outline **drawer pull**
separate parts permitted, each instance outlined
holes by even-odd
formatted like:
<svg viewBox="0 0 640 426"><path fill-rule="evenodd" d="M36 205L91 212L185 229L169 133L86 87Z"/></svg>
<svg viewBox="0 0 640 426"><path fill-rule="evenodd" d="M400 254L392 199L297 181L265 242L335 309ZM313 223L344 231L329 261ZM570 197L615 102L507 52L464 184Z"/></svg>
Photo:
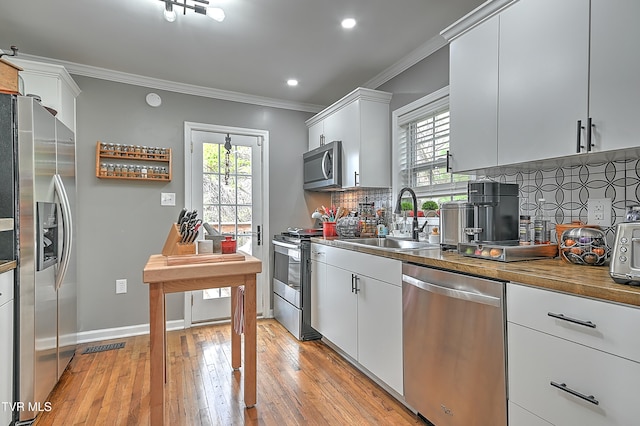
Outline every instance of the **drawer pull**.
<svg viewBox="0 0 640 426"><path fill-rule="evenodd" d="M559 384L555 382L551 381L550 385L568 393L575 396L580 398L595 405L599 405L599 401L592 395L586 396L583 394L570 388L564 383Z"/></svg>
<svg viewBox="0 0 640 426"><path fill-rule="evenodd" d="M552 312L548 312L548 316L580 325L592 328L596 328L596 324L590 321L585 321L568 317L563 314L554 313Z"/></svg>

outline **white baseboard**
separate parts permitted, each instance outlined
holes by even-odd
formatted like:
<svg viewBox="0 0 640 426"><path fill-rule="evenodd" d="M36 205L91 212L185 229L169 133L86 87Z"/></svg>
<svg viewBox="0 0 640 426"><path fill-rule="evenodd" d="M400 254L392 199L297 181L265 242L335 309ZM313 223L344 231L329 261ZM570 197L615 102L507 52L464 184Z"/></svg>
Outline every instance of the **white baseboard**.
<svg viewBox="0 0 640 426"><path fill-rule="evenodd" d="M77 339L78 344L94 342L98 341L118 339L141 335L149 334L149 324L141 324L137 325L113 328L93 330L78 332ZM181 330L185 328L185 324L184 320L167 321L166 327L166 331ZM226 320L192 324L192 326L196 326L209 325L230 322L227 318ZM267 316L262 315L258 315L258 319L265 318L273 318L273 310L269 310Z"/></svg>
<svg viewBox="0 0 640 426"><path fill-rule="evenodd" d="M77 337L77 344L99 341L117 339L140 335L149 334L149 324L140 324L140 325L120 327L116 328L103 329L78 332ZM173 320L171 321L167 321L166 327L167 331L178 330L184 329L184 320Z"/></svg>

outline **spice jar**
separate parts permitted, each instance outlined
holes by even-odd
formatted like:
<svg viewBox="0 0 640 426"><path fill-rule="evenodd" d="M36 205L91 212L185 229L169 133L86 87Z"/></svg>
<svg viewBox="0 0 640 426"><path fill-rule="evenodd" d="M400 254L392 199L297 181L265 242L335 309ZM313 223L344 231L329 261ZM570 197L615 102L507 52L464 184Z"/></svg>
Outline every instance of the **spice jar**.
<svg viewBox="0 0 640 426"><path fill-rule="evenodd" d="M531 245L531 240L532 226L531 217L528 215L520 215L519 228L519 245Z"/></svg>

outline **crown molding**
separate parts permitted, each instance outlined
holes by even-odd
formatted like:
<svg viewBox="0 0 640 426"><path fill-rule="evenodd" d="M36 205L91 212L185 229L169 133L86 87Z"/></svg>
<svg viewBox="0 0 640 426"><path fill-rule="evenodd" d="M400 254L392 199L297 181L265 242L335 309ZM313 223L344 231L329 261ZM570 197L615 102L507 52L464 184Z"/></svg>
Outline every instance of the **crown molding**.
<svg viewBox="0 0 640 426"><path fill-rule="evenodd" d="M449 42L458 37L470 29L514 3L519 0L488 0L440 32L442 37Z"/></svg>
<svg viewBox="0 0 640 426"><path fill-rule="evenodd" d="M63 65L59 65L42 61L37 61L24 59L22 54L20 57L11 58L17 65L22 67L30 73L42 76L50 76L53 74L64 82L76 97L82 92Z"/></svg>
<svg viewBox="0 0 640 426"><path fill-rule="evenodd" d="M330 115L331 115L357 100L364 100L389 104L393 94L392 93L359 87L354 90L342 98L309 119L305 122L308 127L313 125Z"/></svg>
<svg viewBox="0 0 640 426"><path fill-rule="evenodd" d="M321 111L325 106L313 104L288 101L278 99L245 94L236 92L176 82L148 77L65 61L55 59L24 54L19 55L28 60L63 66L71 74L138 86L190 95L270 107L314 113Z"/></svg>
<svg viewBox="0 0 640 426"><path fill-rule="evenodd" d="M435 36L391 66L370 80L364 83L362 87L374 89L380 86L408 69L446 45L447 43L442 36Z"/></svg>

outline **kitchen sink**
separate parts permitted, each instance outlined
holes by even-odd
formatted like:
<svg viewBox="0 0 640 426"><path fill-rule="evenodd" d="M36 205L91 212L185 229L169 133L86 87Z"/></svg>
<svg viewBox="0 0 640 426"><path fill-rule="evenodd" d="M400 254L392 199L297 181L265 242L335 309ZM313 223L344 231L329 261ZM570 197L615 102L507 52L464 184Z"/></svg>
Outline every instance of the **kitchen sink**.
<svg viewBox="0 0 640 426"><path fill-rule="evenodd" d="M427 242L415 241L414 240L390 238L356 238L354 239L348 239L342 240L343 242L360 245L398 250L434 249L439 249L440 245Z"/></svg>

